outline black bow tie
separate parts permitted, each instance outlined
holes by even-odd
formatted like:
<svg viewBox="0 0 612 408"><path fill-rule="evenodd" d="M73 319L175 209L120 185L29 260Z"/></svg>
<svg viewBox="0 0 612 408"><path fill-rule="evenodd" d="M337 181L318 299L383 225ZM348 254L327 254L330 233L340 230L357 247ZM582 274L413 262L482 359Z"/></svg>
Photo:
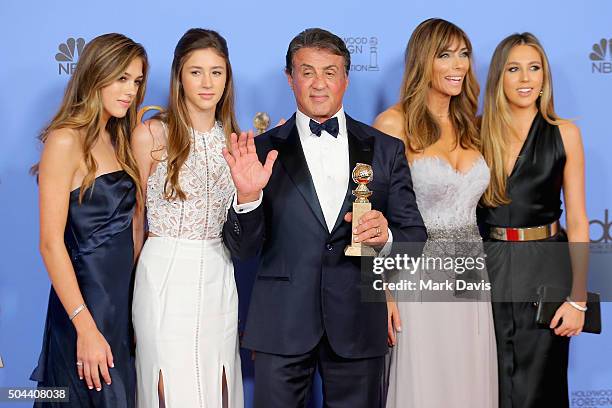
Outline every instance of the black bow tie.
<svg viewBox="0 0 612 408"><path fill-rule="evenodd" d="M315 135L320 137L322 130L324 130L328 133L335 138L337 137L339 130L339 126L337 117L332 117L323 123L319 123L311 119L310 120L309 125L311 132Z"/></svg>

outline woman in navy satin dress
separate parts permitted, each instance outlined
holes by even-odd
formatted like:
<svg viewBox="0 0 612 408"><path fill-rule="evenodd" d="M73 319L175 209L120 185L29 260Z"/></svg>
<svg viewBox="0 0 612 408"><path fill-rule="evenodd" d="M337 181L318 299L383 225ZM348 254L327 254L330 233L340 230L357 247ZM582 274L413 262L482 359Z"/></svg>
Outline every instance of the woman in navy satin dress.
<svg viewBox="0 0 612 408"><path fill-rule="evenodd" d="M133 263L132 215L141 192L136 165L130 149L129 138L136 123L137 107L143 100L148 59L143 46L120 34L106 34L96 38L86 45L66 90L60 109L40 137L44 145L40 163L36 166L39 182L40 226L40 251L53 286L50 295L42 348L37 367L31 377L41 387L68 387L69 406L126 408L135 406L135 384L131 337L130 304ZM35 402L36 407L68 406L57 402Z"/></svg>

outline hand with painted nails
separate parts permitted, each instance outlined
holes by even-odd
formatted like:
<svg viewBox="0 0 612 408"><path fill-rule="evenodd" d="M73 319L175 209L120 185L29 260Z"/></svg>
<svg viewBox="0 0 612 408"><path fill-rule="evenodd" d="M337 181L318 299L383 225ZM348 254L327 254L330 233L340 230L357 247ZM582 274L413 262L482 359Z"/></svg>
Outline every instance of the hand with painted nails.
<svg viewBox="0 0 612 408"><path fill-rule="evenodd" d="M84 379L87 385L90 390L94 388L98 391L102 391L102 379L107 385L111 385L111 377L108 369L114 367L113 356L110 346L100 331L96 327L92 327L82 331L77 331L77 370L80 379Z"/></svg>

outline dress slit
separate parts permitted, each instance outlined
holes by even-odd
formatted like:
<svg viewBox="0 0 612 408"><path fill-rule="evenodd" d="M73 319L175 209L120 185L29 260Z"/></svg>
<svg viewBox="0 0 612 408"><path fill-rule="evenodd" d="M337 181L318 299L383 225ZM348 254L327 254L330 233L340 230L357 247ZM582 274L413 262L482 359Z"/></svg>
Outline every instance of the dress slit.
<svg viewBox="0 0 612 408"><path fill-rule="evenodd" d="M221 395L221 407L226 408L230 405L230 395L231 395L229 382L227 380L227 372L226 365L222 363L221 368L221 386L222 390Z"/></svg>
<svg viewBox="0 0 612 408"><path fill-rule="evenodd" d="M160 368L158 371L157 383L158 403L159 408L166 408L166 406L165 402L167 399L167 395L165 385L166 384L164 378L162 369ZM161 396L160 393L160 388L161 390Z"/></svg>

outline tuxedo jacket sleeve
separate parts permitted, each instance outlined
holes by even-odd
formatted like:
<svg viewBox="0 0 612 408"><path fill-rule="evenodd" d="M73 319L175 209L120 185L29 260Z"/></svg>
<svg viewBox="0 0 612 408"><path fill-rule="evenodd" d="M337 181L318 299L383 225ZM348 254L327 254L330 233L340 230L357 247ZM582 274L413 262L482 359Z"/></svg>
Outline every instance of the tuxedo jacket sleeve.
<svg viewBox="0 0 612 408"><path fill-rule="evenodd" d="M254 257L260 253L264 239L264 215L262 203L258 207L249 212L238 215L233 207L229 209L227 218L223 228L223 239L233 258L244 260Z"/></svg>
<svg viewBox="0 0 612 408"><path fill-rule="evenodd" d="M402 252L405 248L404 244L409 243L411 245L424 243L427 239L427 235L421 215L418 209L410 172L405 151L404 143L397 139L392 139L395 150L389 170L390 175L389 180L388 202L386 209L383 213L388 221L390 229L393 235L393 243L391 255L398 252ZM392 138L381 132L378 137Z"/></svg>

